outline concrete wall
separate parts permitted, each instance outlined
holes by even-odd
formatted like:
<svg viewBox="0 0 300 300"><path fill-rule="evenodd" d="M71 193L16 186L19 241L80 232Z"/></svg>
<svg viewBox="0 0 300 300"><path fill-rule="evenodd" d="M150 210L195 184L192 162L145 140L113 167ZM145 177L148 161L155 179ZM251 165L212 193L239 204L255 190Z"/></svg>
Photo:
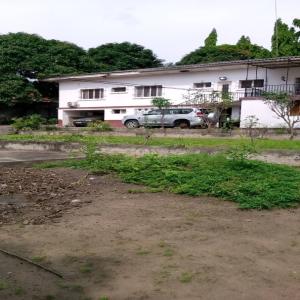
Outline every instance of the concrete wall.
<svg viewBox="0 0 300 300"><path fill-rule="evenodd" d="M285 122L283 120L276 116L274 112L272 112L267 104L265 104L263 100L254 100L250 99L252 100L242 100L241 109L241 128L243 128L247 127L247 125L246 118L250 116L254 116L259 119L258 120L258 127L271 128L286 128L287 126ZM296 128L300 128L300 124L294 127L296 127Z"/></svg>

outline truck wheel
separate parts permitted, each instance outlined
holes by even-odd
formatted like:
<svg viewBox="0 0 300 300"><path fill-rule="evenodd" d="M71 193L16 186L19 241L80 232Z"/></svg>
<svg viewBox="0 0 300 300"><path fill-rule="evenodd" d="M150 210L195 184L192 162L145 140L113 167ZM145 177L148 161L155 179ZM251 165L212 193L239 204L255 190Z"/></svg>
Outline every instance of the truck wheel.
<svg viewBox="0 0 300 300"><path fill-rule="evenodd" d="M191 127L190 126L190 125L189 121L185 120L178 120L177 122L176 120L175 127L179 127L183 129Z"/></svg>
<svg viewBox="0 0 300 300"><path fill-rule="evenodd" d="M138 128L139 126L139 122L136 120L129 120L125 122L125 126L128 128Z"/></svg>

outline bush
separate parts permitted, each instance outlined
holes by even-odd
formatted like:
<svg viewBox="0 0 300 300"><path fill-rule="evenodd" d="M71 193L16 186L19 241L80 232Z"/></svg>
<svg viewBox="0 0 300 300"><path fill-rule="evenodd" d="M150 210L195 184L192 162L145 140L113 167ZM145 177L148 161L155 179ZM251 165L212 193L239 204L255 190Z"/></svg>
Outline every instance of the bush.
<svg viewBox="0 0 300 300"><path fill-rule="evenodd" d="M250 158L255 154L257 153L257 152L254 145L252 144L242 144L234 147L232 147L226 152L227 156L227 160L228 159L234 163L247 163Z"/></svg>
<svg viewBox="0 0 300 300"><path fill-rule="evenodd" d="M49 118L46 123L48 124L46 125L56 125L58 123L58 119L56 118Z"/></svg>
<svg viewBox="0 0 300 300"><path fill-rule="evenodd" d="M21 130L36 130L40 129L41 125L45 123L46 121L41 115L35 114L33 115L27 116L25 117L17 118L12 121L14 121L12 125L13 127L17 132Z"/></svg>
<svg viewBox="0 0 300 300"><path fill-rule="evenodd" d="M109 126L111 125L105 122L100 120L97 120L92 122L87 126L92 130L95 131L111 131L113 130L111 126Z"/></svg>

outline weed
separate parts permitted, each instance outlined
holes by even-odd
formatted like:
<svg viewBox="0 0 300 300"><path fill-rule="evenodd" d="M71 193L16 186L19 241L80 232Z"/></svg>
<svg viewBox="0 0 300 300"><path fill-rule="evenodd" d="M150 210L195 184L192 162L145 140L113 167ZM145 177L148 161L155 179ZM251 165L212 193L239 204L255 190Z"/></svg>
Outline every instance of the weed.
<svg viewBox="0 0 300 300"><path fill-rule="evenodd" d="M45 296L45 300L54 300L57 298L53 295L49 295L51 294Z"/></svg>
<svg viewBox="0 0 300 300"><path fill-rule="evenodd" d="M16 287L18 288L15 288L14 293L16 296L21 296L25 294L26 294L24 289L20 287Z"/></svg>
<svg viewBox="0 0 300 300"><path fill-rule="evenodd" d="M133 194L145 193L148 191L144 189L130 189L129 188L128 193Z"/></svg>
<svg viewBox="0 0 300 300"><path fill-rule="evenodd" d="M112 126L111 128L110 124L100 120L96 120L96 121L91 122L88 126L89 129L95 131L113 131Z"/></svg>
<svg viewBox="0 0 300 300"><path fill-rule="evenodd" d="M168 248L167 250L166 248L163 254L163 256L170 257L174 255L174 251L172 249Z"/></svg>
<svg viewBox="0 0 300 300"><path fill-rule="evenodd" d="M4 281L0 279L0 291L4 290L8 288L8 286L7 282Z"/></svg>
<svg viewBox="0 0 300 300"><path fill-rule="evenodd" d="M192 273L188 272L185 272L181 273L181 274L179 278L179 281L182 283L188 283L192 281L193 275Z"/></svg>
<svg viewBox="0 0 300 300"><path fill-rule="evenodd" d="M81 273L91 273L93 269L93 265L90 263L86 263L79 268L79 269Z"/></svg>
<svg viewBox="0 0 300 300"><path fill-rule="evenodd" d="M33 262L38 263L40 263L46 260L48 258L45 256L35 256L31 258Z"/></svg>
<svg viewBox="0 0 300 300"><path fill-rule="evenodd" d="M143 249L141 249L137 251L137 255L141 255L142 256L147 255L151 253L151 251Z"/></svg>
<svg viewBox="0 0 300 300"><path fill-rule="evenodd" d="M109 300L109 298L105 296L103 296L98 299L100 300Z"/></svg>

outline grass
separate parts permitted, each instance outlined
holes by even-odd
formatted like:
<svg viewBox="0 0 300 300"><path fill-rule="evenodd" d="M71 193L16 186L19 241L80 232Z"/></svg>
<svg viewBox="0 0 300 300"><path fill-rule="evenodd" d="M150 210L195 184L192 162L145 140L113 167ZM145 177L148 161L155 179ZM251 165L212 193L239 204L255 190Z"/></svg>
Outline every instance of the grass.
<svg viewBox="0 0 300 300"><path fill-rule="evenodd" d="M170 257L174 255L174 251L173 250L168 248L168 249L165 250L163 254L163 256Z"/></svg>
<svg viewBox="0 0 300 300"><path fill-rule="evenodd" d="M185 272L181 273L181 274L179 278L179 281L182 283L188 283L192 281L193 276L194 275L189 272Z"/></svg>
<svg viewBox="0 0 300 300"><path fill-rule="evenodd" d="M192 196L212 196L238 203L240 208L247 209L258 209L285 208L298 206L300 202L300 170L292 167L266 163L258 161L244 161L228 160L224 155L192 154L163 156L151 155L147 155L137 158L119 155L88 154L86 159L80 160L71 160L63 162L47 163L40 165L42 168L60 166L84 169L94 173L108 173L113 172L117 173L124 182L139 184L153 188L157 188L179 194L184 194Z"/></svg>
<svg viewBox="0 0 300 300"><path fill-rule="evenodd" d="M139 249L136 254L142 256L147 255L151 253L151 251L144 249Z"/></svg>
<svg viewBox="0 0 300 300"><path fill-rule="evenodd" d="M21 296L26 294L25 290L23 288L19 287L17 287L16 289L15 287L14 294L17 296Z"/></svg>
<svg viewBox="0 0 300 300"><path fill-rule="evenodd" d="M8 284L4 281L0 279L0 291L4 290L8 288Z"/></svg>
<svg viewBox="0 0 300 300"><path fill-rule="evenodd" d="M79 269L80 272L85 274L90 273L93 271L93 264L91 263L86 263L82 265Z"/></svg>
<svg viewBox="0 0 300 300"><path fill-rule="evenodd" d="M47 258L46 256L35 256L31 258L33 262L37 263L41 263L45 261Z"/></svg>
<svg viewBox="0 0 300 300"><path fill-rule="evenodd" d="M165 137L152 137L146 141L146 139L142 136L98 136L74 134L60 135L56 134L52 135L38 135L26 134L22 135L14 134L8 135L0 135L0 140L9 141L20 141L51 142L77 142L81 143L92 142L100 144L111 144L142 145L172 147L180 147L191 148L195 147L216 148L227 148L237 146L244 142L244 143L249 142L249 138L187 138ZM256 146L257 150L300 150L300 140L283 140L261 139L256 139Z"/></svg>

